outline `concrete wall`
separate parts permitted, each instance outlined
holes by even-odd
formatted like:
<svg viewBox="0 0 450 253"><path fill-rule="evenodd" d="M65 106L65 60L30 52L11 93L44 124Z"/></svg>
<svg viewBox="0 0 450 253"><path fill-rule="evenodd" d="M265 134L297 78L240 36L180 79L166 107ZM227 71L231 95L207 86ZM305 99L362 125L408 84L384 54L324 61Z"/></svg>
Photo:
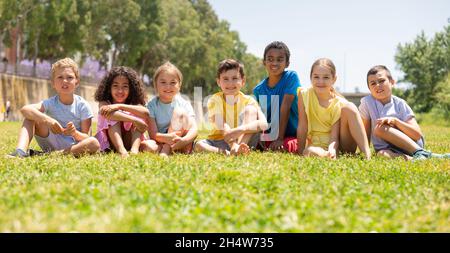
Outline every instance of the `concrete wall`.
<svg viewBox="0 0 450 253"><path fill-rule="evenodd" d="M56 94L49 80L25 77L5 74L0 74L0 108L5 105L8 99L11 103L11 113L7 119L11 121L24 120L19 110L25 105L39 102ZM81 82L80 86L76 89L75 94L79 95L89 102L94 114L94 118L93 121L97 121L98 103L94 101L94 95L97 88L95 84L89 84ZM198 122L201 122L204 109L200 101L193 105L195 112L198 117ZM153 89L150 87L146 87L146 92L150 100L153 96ZM4 121L4 115L0 112L0 121Z"/></svg>
<svg viewBox="0 0 450 253"><path fill-rule="evenodd" d="M0 74L0 106L4 106L8 99L11 103L11 113L8 120L22 120L23 118L19 111L24 105L39 102L56 94L50 83L50 81L45 79L30 78L5 74ZM95 115L97 115L98 109L98 103L94 101L94 95L96 90L96 86L91 84L81 83L74 93L81 96L88 101ZM0 119L3 120L3 114L1 114Z"/></svg>

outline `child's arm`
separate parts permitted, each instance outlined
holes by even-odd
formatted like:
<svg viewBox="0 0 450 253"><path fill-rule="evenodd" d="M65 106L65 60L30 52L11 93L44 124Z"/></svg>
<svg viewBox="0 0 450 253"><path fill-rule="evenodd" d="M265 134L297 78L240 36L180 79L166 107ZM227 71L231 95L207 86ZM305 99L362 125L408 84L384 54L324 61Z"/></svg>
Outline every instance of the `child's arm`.
<svg viewBox="0 0 450 253"><path fill-rule="evenodd" d="M368 139L368 143L370 147L371 135L371 120L369 119L365 119L361 117L366 133Z"/></svg>
<svg viewBox="0 0 450 253"><path fill-rule="evenodd" d="M291 94L285 94L283 98L283 99L280 110L280 119L279 132L278 139L271 143L269 147L271 149L279 149L283 145L285 134L286 129L289 117L291 105L295 98L295 96Z"/></svg>
<svg viewBox="0 0 450 253"><path fill-rule="evenodd" d="M100 102L99 105L99 114L100 114L104 117L109 120L128 122L132 122L139 132L143 132L142 133L146 131L148 126L146 124L139 120L135 117L119 111L116 111L120 109L117 109L116 105L111 105L106 102Z"/></svg>
<svg viewBox="0 0 450 253"><path fill-rule="evenodd" d="M149 117L149 112L147 108L143 106L139 105L119 104L113 104L109 105L106 105L111 112L119 110L126 111L127 111L141 118L145 118Z"/></svg>
<svg viewBox="0 0 450 253"><path fill-rule="evenodd" d="M297 136L298 154L302 156L306 145L307 134L308 130L308 121L305 109L303 102L303 98L301 94L299 94L298 99L298 111L299 115L297 131Z"/></svg>
<svg viewBox="0 0 450 253"><path fill-rule="evenodd" d="M193 117L189 117L189 121L188 123L189 125L189 129L185 136L181 137L178 141L171 145L172 150L176 150L180 149L184 147L188 144L194 141L198 134L197 123L196 125L195 118Z"/></svg>
<svg viewBox="0 0 450 253"><path fill-rule="evenodd" d="M149 117L148 119L147 117L148 131L149 137L159 143L166 143L171 145L175 142L173 140L177 137L176 133L166 133L166 134L158 132L157 125L155 119L151 117Z"/></svg>
<svg viewBox="0 0 450 253"><path fill-rule="evenodd" d="M64 134L72 136L77 142L79 142L87 138L89 138L89 132L91 127L92 119L90 118L88 119L86 119L81 122L81 132L76 130L75 126L74 126L73 122L69 122L67 125L67 127L64 131Z"/></svg>
<svg viewBox="0 0 450 253"><path fill-rule="evenodd" d="M257 106L257 120L254 121L246 124L243 124L237 127L232 129L225 135L225 139L226 141L230 139L235 139L237 140L241 135L251 133L257 133L268 129L268 123L266 118L264 114L259 106Z"/></svg>
<svg viewBox="0 0 450 253"><path fill-rule="evenodd" d="M334 159L336 159L336 156L337 150L339 146L339 140L340 124L340 120L337 121L337 122L333 124L331 131L331 134L330 143L328 147L328 150L329 158Z"/></svg>
<svg viewBox="0 0 450 253"><path fill-rule="evenodd" d="M415 118L413 117L408 120L405 122L397 118L393 117L385 117L377 120L377 124L380 125L386 124L395 127L401 131L409 137L415 141L417 141L422 137L422 133L420 128Z"/></svg>
<svg viewBox="0 0 450 253"><path fill-rule="evenodd" d="M36 104L32 104L22 107L20 111L25 118L29 120L30 120L47 125L48 127L53 133L58 134L62 134L64 130L64 128L60 125L58 121L52 118L44 113L45 109L42 103L38 103Z"/></svg>

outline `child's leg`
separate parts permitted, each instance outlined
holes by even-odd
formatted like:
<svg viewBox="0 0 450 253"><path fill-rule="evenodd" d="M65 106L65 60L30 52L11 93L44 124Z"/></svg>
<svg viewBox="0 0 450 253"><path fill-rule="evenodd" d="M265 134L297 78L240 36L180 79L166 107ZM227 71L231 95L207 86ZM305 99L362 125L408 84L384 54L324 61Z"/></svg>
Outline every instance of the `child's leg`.
<svg viewBox="0 0 450 253"><path fill-rule="evenodd" d="M84 154L92 154L98 152L100 149L100 145L98 141L95 137L89 137L68 148L63 151L64 154L73 154L74 156L78 156Z"/></svg>
<svg viewBox="0 0 450 253"><path fill-rule="evenodd" d="M230 151L229 151L225 148L221 147L217 147L209 144L207 140L201 140L196 143L194 148L195 152L206 152L217 153L221 153L226 155L230 155Z"/></svg>
<svg viewBox="0 0 450 253"><path fill-rule="evenodd" d="M244 115L242 124L248 124L257 120L257 108L256 108L253 106L246 106L244 110ZM254 134L252 133L250 134L244 134L239 137L237 141L240 145L240 143L244 143L248 144L250 140Z"/></svg>
<svg viewBox="0 0 450 253"><path fill-rule="evenodd" d="M120 153L122 157L128 157L128 153L124 145L122 137L121 122L119 122L109 128L108 129L108 135L109 139L112 143L115 150Z"/></svg>
<svg viewBox="0 0 450 253"><path fill-rule="evenodd" d="M164 145L163 143L160 151L160 153L159 151L160 156L166 157L170 155L171 153L171 148L169 144L164 143Z"/></svg>
<svg viewBox="0 0 450 253"><path fill-rule="evenodd" d="M27 151L34 135L35 134L42 137L46 137L49 135L49 131L48 127L42 124L42 125L35 124L35 121L25 119L19 133L18 143L16 148L18 149L22 149L23 151Z"/></svg>
<svg viewBox="0 0 450 253"><path fill-rule="evenodd" d="M355 153L357 146L364 155L365 155L366 159L370 159L370 150L367 137L363 123L358 111L355 105L350 102L341 109L340 128L339 141L340 139L340 147L343 152Z"/></svg>
<svg viewBox="0 0 450 253"><path fill-rule="evenodd" d="M154 140L144 140L146 141L142 141L140 145L140 150L146 152L157 153L160 147L159 146Z"/></svg>
<svg viewBox="0 0 450 253"><path fill-rule="evenodd" d="M177 135L182 136L186 134L187 130L191 127L189 124L189 117L186 111L178 107L174 109L172 116L170 125L168 129L168 133L172 133L173 132L177 133Z"/></svg>
<svg viewBox="0 0 450 253"><path fill-rule="evenodd" d="M413 158L409 156L404 154L396 153L390 150L386 149L385 150L381 150L377 152L377 155L380 156L390 158L402 157L406 160L410 160Z"/></svg>
<svg viewBox="0 0 450 253"><path fill-rule="evenodd" d="M309 156L314 157L312 156L323 157L328 157L329 154L328 151L320 147L310 146L309 146L303 151L303 155L305 156Z"/></svg>
<svg viewBox="0 0 450 253"><path fill-rule="evenodd" d="M180 108L175 108L172 116L171 123L168 129L168 133L174 133L179 136L182 137L186 135L191 126L189 123L189 116L186 111ZM192 151L192 142L189 142L183 147L179 149L178 150L184 153L191 153Z"/></svg>
<svg viewBox="0 0 450 253"><path fill-rule="evenodd" d="M409 154L413 154L416 150L421 149L421 147L409 137L398 129L391 127L387 125L383 125L381 126L376 126L374 129L374 135L379 138L405 151Z"/></svg>
<svg viewBox="0 0 450 253"><path fill-rule="evenodd" d="M141 141L140 137L142 133L136 130L131 132L131 145L130 152L133 154L137 154L139 151L140 146L141 142Z"/></svg>

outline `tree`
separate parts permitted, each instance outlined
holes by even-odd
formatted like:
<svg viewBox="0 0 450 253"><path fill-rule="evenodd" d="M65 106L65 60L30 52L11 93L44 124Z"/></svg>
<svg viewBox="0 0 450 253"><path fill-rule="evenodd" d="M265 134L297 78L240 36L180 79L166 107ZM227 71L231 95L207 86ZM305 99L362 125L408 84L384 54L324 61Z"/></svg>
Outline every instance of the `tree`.
<svg viewBox="0 0 450 253"><path fill-rule="evenodd" d="M434 95L438 92L438 83L442 82L448 75L450 68L450 26L446 26L443 31L436 34L432 39L428 40L423 32L411 43L406 43L398 46L395 58L401 69L405 74L403 81L412 83L413 87L407 99L417 112L429 112L436 103L438 98Z"/></svg>

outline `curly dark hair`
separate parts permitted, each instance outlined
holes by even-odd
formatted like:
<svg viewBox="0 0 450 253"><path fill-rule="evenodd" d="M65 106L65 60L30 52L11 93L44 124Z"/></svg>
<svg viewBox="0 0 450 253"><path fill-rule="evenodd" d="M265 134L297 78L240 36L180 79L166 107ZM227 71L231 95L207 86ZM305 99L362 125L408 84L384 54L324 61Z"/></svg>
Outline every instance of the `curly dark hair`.
<svg viewBox="0 0 450 253"><path fill-rule="evenodd" d="M95 101L99 102L103 101L107 101L112 102L113 100L111 93L111 86L115 77L119 76L123 76L127 78L129 83L129 94L124 104L139 105L145 105L146 101L146 95L143 83L141 79L138 76L137 72L131 68L123 66L118 66L111 69L100 82L97 89L95 93Z"/></svg>

